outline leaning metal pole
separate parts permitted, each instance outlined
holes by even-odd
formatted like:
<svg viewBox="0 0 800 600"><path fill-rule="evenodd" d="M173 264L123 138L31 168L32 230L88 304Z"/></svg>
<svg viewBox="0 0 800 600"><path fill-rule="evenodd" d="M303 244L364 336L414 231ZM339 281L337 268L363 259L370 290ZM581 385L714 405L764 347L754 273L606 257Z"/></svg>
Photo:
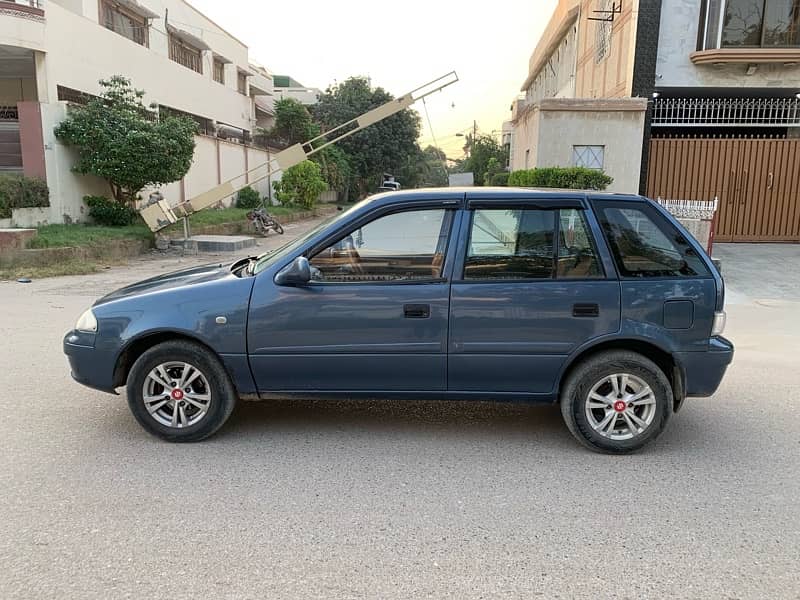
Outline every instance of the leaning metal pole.
<svg viewBox="0 0 800 600"><path fill-rule="evenodd" d="M358 132L365 128L409 107L415 102L444 88L458 81L457 73L453 71L367 112L305 142L293 145L272 156L268 161L249 170L173 207L163 200L142 209L140 213L151 230L155 232L196 212L209 207L231 196L244 186L272 177L276 173L302 162L317 152Z"/></svg>

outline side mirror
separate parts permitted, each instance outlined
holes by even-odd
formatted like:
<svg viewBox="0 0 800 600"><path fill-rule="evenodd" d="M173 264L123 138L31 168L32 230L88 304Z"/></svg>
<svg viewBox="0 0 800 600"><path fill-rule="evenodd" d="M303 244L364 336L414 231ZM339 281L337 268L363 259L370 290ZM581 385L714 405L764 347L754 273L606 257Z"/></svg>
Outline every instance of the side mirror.
<svg viewBox="0 0 800 600"><path fill-rule="evenodd" d="M274 281L276 285L286 286L299 285L305 285L311 281L311 269L307 257L299 256L291 263L279 271L275 276Z"/></svg>

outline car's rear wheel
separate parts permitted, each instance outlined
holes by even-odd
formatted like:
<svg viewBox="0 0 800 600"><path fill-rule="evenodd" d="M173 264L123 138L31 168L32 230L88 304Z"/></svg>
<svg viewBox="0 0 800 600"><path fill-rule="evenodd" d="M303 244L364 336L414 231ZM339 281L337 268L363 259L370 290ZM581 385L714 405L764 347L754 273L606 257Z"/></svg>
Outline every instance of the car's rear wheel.
<svg viewBox="0 0 800 600"><path fill-rule="evenodd" d="M200 345L185 341L171 341L156 345L142 354L134 364L128 376L127 387L128 404L135 418L150 433L171 442L192 442L201 440L215 433L228 419L235 405L236 399L235 389L223 366L213 354Z"/></svg>
<svg viewBox="0 0 800 600"><path fill-rule="evenodd" d="M672 412L673 394L669 381L657 365L638 353L623 351L609 351L594 356L579 365L571 373L562 389L561 400L562 415L569 430L581 443L594 451L617 454L627 453L635 451L654 439L662 432Z"/></svg>

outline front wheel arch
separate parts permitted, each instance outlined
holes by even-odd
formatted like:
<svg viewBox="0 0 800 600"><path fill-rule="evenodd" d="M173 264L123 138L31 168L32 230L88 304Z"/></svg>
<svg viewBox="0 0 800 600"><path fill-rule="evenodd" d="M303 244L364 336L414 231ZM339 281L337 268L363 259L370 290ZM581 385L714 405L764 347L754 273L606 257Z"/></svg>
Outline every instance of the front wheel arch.
<svg viewBox="0 0 800 600"><path fill-rule="evenodd" d="M161 343L171 341L186 341L201 346L211 354L225 366L219 355L206 343L196 337L175 331L156 331L144 334L130 341L122 350L116 360L113 377L113 387L117 388L126 385L129 373L136 360L149 349ZM233 382L232 374L228 372L229 376Z"/></svg>

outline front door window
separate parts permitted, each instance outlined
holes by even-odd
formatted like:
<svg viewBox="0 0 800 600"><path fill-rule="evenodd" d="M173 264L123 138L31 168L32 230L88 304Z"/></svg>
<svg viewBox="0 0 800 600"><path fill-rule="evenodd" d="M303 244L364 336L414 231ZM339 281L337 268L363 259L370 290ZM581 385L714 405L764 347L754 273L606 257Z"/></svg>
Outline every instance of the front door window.
<svg viewBox="0 0 800 600"><path fill-rule="evenodd" d="M316 254L310 259L315 281L341 283L417 281L437 279L441 276L453 212L442 209L431 209L394 213L380 217L350 232L336 242Z"/></svg>

